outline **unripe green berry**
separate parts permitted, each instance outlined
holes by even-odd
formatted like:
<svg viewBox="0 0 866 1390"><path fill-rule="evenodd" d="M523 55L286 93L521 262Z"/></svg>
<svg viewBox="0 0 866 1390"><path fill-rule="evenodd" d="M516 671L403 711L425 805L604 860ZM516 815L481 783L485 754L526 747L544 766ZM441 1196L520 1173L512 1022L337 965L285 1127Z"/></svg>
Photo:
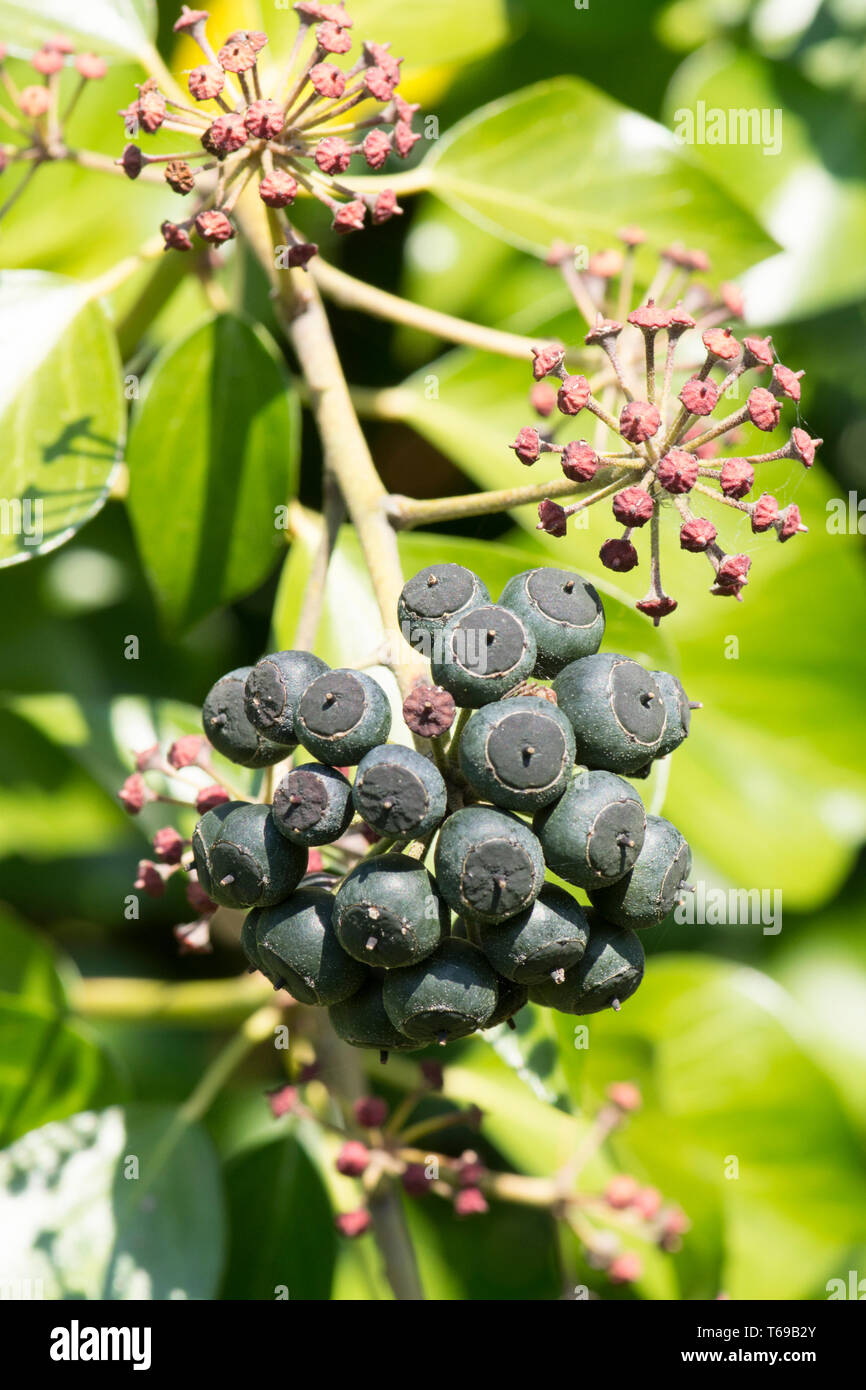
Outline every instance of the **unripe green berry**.
<svg viewBox="0 0 866 1390"><path fill-rule="evenodd" d="M380 745L369 752L359 764L352 792L355 809L367 824L384 836L395 839L423 838L441 822L446 813L447 793L445 783L435 764L416 751L399 745Z"/></svg>
<svg viewBox="0 0 866 1390"><path fill-rule="evenodd" d="M541 843L548 868L560 878L585 889L602 887L623 877L635 864L644 841L646 816L642 802L631 786L615 774L578 768L564 794L555 804L540 811L534 819L533 828Z"/></svg>
<svg viewBox="0 0 866 1390"><path fill-rule="evenodd" d="M283 760L291 750L289 746L271 741L248 721L244 706L244 683L252 668L244 667L229 672L214 684L205 699L202 709L202 723L204 732L211 744L225 757L236 764L253 768L269 766Z"/></svg>
<svg viewBox="0 0 866 1390"><path fill-rule="evenodd" d="M652 671L651 674L661 692L666 712L666 724L660 747L655 755L657 759L672 753L688 736L691 716L691 705L681 682L673 675L664 671Z"/></svg>
<svg viewBox="0 0 866 1390"><path fill-rule="evenodd" d="M258 954L267 974L275 983L279 981L299 1002L310 1005L329 1006L340 1002L356 992L367 980L367 973L361 964L347 955L340 944L332 924L334 896L323 889L300 888L285 901L271 907L254 909L246 921L253 920Z"/></svg>
<svg viewBox="0 0 866 1390"><path fill-rule="evenodd" d="M281 779L274 792L272 814L278 830L289 840L299 845L314 846L331 843L345 833L353 818L352 789L348 779L337 769L323 764L311 763L292 769Z"/></svg>
<svg viewBox="0 0 866 1390"><path fill-rule="evenodd" d="M478 939L479 945L498 974L520 983L530 984L548 979L561 982L565 972L583 956L589 935L589 928L584 910L572 896L559 887L547 884L531 907L502 923L480 925Z"/></svg>
<svg viewBox="0 0 866 1390"><path fill-rule="evenodd" d="M199 821L193 836L193 851L199 880L210 897L222 906L237 908L272 905L286 899L303 877L307 863L307 850L290 843L276 829L269 807L260 804L235 802L222 805L209 812Z"/></svg>
<svg viewBox="0 0 866 1390"><path fill-rule="evenodd" d="M518 616L501 606L487 604L475 608L448 625L434 644L431 665L434 681L452 694L459 705L476 709L504 696L531 673L535 665L537 653L535 638Z"/></svg>
<svg viewBox="0 0 866 1390"><path fill-rule="evenodd" d="M341 945L351 956L369 966L405 967L430 955L447 931L449 918L446 906L438 896L434 880L418 860L398 853L388 853L361 862L346 876L336 894L334 923Z"/></svg>
<svg viewBox="0 0 866 1390"><path fill-rule="evenodd" d="M636 933L608 922L595 913L588 913L590 931L588 944L581 960L565 973L564 979L558 983L552 979L530 986L529 997L533 1002L569 1014L586 1015L612 1007L616 1009L636 991L643 977L645 962L644 952Z"/></svg>
<svg viewBox="0 0 866 1390"><path fill-rule="evenodd" d="M269 739L280 744L295 746L298 741L294 726L294 719L300 697L312 680L329 669L325 662L310 652L299 650L286 650L264 656L250 671L244 684L244 707L246 716L250 723Z"/></svg>
<svg viewBox="0 0 866 1390"><path fill-rule="evenodd" d="M538 895L544 882L545 868L541 845L530 829L512 813L477 806L459 809L446 820L439 834L435 855L435 868L439 891L455 912L488 922L501 921L529 907Z"/></svg>
<svg viewBox="0 0 866 1390"><path fill-rule="evenodd" d="M329 1009L329 1019L338 1037L352 1046L375 1049L386 1055L388 1051L405 1051L417 1049L420 1044L397 1029L386 1012L383 1001L383 982L375 976L370 976L357 992Z"/></svg>
<svg viewBox="0 0 866 1390"><path fill-rule="evenodd" d="M478 577L465 567L454 563L442 563L426 567L413 576L404 586L398 601L397 615L399 624L430 633L440 629L471 608L490 601L489 593Z"/></svg>
<svg viewBox="0 0 866 1390"><path fill-rule="evenodd" d="M497 602L521 617L534 636L537 644L537 657L534 674L543 678L553 677L572 661L597 652L605 630L605 615L598 593L592 585L578 574L566 570L542 567L512 576Z"/></svg>
<svg viewBox="0 0 866 1390"><path fill-rule="evenodd" d="M494 971L480 950L469 942L449 937L425 961L388 974L383 987L383 1002L388 1016L395 1027L419 1042L445 1041L465 1036L486 1024L495 1009L497 1001L497 985Z"/></svg>
<svg viewBox="0 0 866 1390"><path fill-rule="evenodd" d="M464 776L478 794L498 806L518 811L531 811L550 803L562 794L574 764L575 740L570 723L557 707L544 698L518 697L494 702L485 706L472 716L462 733L459 745L459 763Z"/></svg>
<svg viewBox="0 0 866 1390"><path fill-rule="evenodd" d="M604 653L586 657L565 667L552 683L559 707L574 727L578 761L590 767L626 774L642 769L656 754L661 745L666 723L665 705L660 689L650 674L637 663L621 655Z"/></svg>
<svg viewBox="0 0 866 1390"><path fill-rule="evenodd" d="M510 1022L518 1011L524 1007L528 1000L528 987L497 975L497 1002L493 1013L482 1027L487 1030L506 1022L513 1028L514 1024Z"/></svg>
<svg viewBox="0 0 866 1390"><path fill-rule="evenodd" d="M657 816L648 816L643 847L634 866L627 875L610 886L590 892L592 904L610 921L635 930L652 927L663 921L674 908L680 897L691 866L691 852L683 836L669 821Z"/></svg>
<svg viewBox="0 0 866 1390"><path fill-rule="evenodd" d="M336 669L319 676L308 685L299 701L295 718L295 727L299 740L307 750L324 763L339 766L356 764L373 748L387 739L391 724L391 711L388 699L382 687L368 674L347 669Z"/></svg>

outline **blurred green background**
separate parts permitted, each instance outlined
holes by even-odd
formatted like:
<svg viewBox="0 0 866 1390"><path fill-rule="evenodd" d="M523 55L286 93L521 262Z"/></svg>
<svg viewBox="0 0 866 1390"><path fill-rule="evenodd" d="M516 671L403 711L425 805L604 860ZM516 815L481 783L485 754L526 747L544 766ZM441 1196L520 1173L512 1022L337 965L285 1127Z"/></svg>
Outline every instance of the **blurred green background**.
<svg viewBox="0 0 866 1390"><path fill-rule="evenodd" d="M625 221L646 226L654 250L677 239L711 252L713 284L735 278L744 287L750 331L772 332L781 361L804 370L801 422L825 441L814 470L777 461L759 482L801 509L810 533L782 547L723 516L723 538L755 559L744 605L711 599L700 559L680 554L668 521L666 580L681 606L658 633L629 606L645 589L645 568L612 583L596 559L608 514L557 542L537 534L534 509L401 537L407 575L433 555L472 565L496 592L511 572L542 560L575 565L603 588L609 621L605 647L678 672L702 709L663 786L655 773L646 793L686 834L706 885L781 891L783 927L666 924L649 934L646 983L621 1015L592 1021L589 1051L574 1050L573 1020L529 1017L509 1040L459 1044L447 1090L484 1108L490 1158L544 1175L567 1155L609 1080L639 1080L647 1104L614 1151L620 1164L682 1204L693 1222L680 1256L646 1261L637 1296L817 1299L866 1257L866 914L863 903L866 767L862 749L866 591L857 503L866 470L866 5L865 1L633 0L483 0L422 5L353 0L355 24L406 57L404 93L437 119L414 161L429 168L428 191L404 200L404 218L338 246L314 208L299 214L304 229L343 269L425 304L485 323L578 341L579 319L540 255L556 234L601 250ZM221 1030L102 1020L79 1012L82 975L200 981L236 975L241 960L228 930L210 955L178 958L171 927L190 915L176 880L132 922L123 916L135 865L166 808L129 820L115 800L133 749L197 725L196 707L216 676L290 640L321 505L318 444L296 401L263 276L238 242L217 277L228 308L218 321L202 282L166 257L102 302L49 276L91 283L154 232L173 195L94 172L53 166L42 171L1 226L0 494L44 497L50 542L38 556L0 535L0 640L4 654L0 711L0 1127L0 1216L19 1218L3 1276L26 1266L58 1295L270 1297L277 1282L301 1298L386 1297L373 1249L334 1244L330 1207L347 1199L314 1135L268 1115L260 1090L280 1078L276 1061L256 1058L177 1151L162 1178L165 1222L183 1212L185 1248L145 1241L140 1213L118 1237L133 1271L119 1279L108 1256L70 1273L58 1238L72 1198L62 1153L103 1154L91 1200L108 1202L116 1153L148 1151L225 1037ZM382 477L393 492L432 497L528 479L506 446L528 418L526 368L335 308L331 320ZM426 1203L409 1213L430 1298L559 1298L564 1256L548 1218L499 1208L479 1219L486 1236ZM112 58L108 79L81 100L70 138L116 156L124 143L116 109L130 100L152 33L176 75L195 60L171 36L175 4L101 0L70 7L0 2L0 30L14 56L61 25ZM353 538L344 536L332 573L319 643L322 656L348 665L373 653L381 634ZM782 152L771 157L754 145L678 145L662 130L697 104L782 111ZM295 26L281 7L229 0L212 7L214 32L264 26L277 50ZM30 1130L109 1106L102 1117L55 1128L58 1170L45 1189L36 1180ZM310 536L266 546L274 510L297 488ZM129 497L107 497L127 404L132 406ZM217 414L222 434L205 446L195 423L233 389L250 419ZM274 1188L280 1200L251 1217L253 1194ZM390 1094L405 1078L399 1064L376 1082ZM564 1265L595 1286L574 1250ZM854 518L840 534L833 498Z"/></svg>

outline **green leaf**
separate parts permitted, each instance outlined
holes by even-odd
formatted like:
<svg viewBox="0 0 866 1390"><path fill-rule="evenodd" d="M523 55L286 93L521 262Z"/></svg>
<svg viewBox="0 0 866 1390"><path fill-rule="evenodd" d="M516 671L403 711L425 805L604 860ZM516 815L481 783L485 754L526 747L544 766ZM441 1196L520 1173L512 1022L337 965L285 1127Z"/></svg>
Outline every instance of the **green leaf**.
<svg viewBox="0 0 866 1390"><path fill-rule="evenodd" d="M623 1166L683 1205L695 1226L684 1245L705 1246L688 1297L714 1297L719 1289L703 1211L711 1197L721 1224L724 1255L720 1286L734 1299L806 1299L822 1297L826 1278L847 1273L849 1251L866 1237L866 1186L857 1142L831 1082L815 1059L810 1031L784 991L761 973L707 958L658 955L650 960L644 984L618 1015L603 1014L591 1017L585 1076L596 1097L612 1080L635 1079L642 1087L645 1105L615 1142Z"/></svg>
<svg viewBox="0 0 866 1390"><path fill-rule="evenodd" d="M131 56L141 56L149 51L156 28L156 6L153 0L77 0L73 7L65 0L0 0L0 29L6 42L13 47L36 48L59 31L77 40L86 41L87 48L104 53Z"/></svg>
<svg viewBox="0 0 866 1390"><path fill-rule="evenodd" d="M0 1256L0 1282L36 1281L43 1298L114 1300L208 1299L215 1296L223 1255L223 1203L217 1159L207 1132L199 1125L186 1125L170 1107L140 1105L79 1113L64 1123L46 1125L0 1153L0 1217L6 1236Z"/></svg>
<svg viewBox="0 0 866 1390"><path fill-rule="evenodd" d="M0 995L15 996L23 1004L49 1004L61 1009L65 1002L64 989L55 967L55 959L47 941L4 909L0 915Z"/></svg>
<svg viewBox="0 0 866 1390"><path fill-rule="evenodd" d="M0 346L0 434L4 441L2 514L0 518L0 566L13 564L53 549L68 539L105 503L122 448L126 424L122 371L114 335L101 306L90 299L88 288L42 272L9 271L0 273L0 316L5 324Z"/></svg>
<svg viewBox="0 0 866 1390"><path fill-rule="evenodd" d="M284 547L284 522L281 512L296 489L299 444L298 406L280 357L267 335L228 313L209 320L159 356L143 384L143 399L133 424L128 453L130 472L129 508L136 538L169 628L182 631L210 611L254 590L268 575Z"/></svg>
<svg viewBox="0 0 866 1390"><path fill-rule="evenodd" d="M511 243L542 255L557 238L596 249L615 241L618 229L638 217L654 248L676 239L706 248L715 264L730 276L776 249L759 224L682 151L668 131L577 78L561 77L530 86L479 109L448 132L427 157L428 186L453 207Z"/></svg>
<svg viewBox="0 0 866 1390"><path fill-rule="evenodd" d="M0 1054L4 1059L0 1077L0 1143L5 1143L50 1120L62 1118L88 1106L105 1104L118 1098L119 1084L114 1066L103 1050L77 1025L65 1020L56 1004L49 1001L21 1000L12 995L0 994Z"/></svg>
<svg viewBox="0 0 866 1390"><path fill-rule="evenodd" d="M295 1137L291 1133L239 1154L227 1164L225 1172L230 1233L227 1266L221 1297L231 1299L274 1299L280 1296L295 1300L329 1300L336 1250L336 1240L331 1205L318 1172Z"/></svg>
<svg viewBox="0 0 866 1390"><path fill-rule="evenodd" d="M836 93L819 92L788 69L780 79L779 65L721 43L709 45L677 71L665 107L672 127L693 117L701 101L709 119L715 111L743 110L777 114L778 149L767 157L765 144L754 139L695 144L690 149L709 174L738 199L746 199L783 248L782 252L743 280L750 320L770 322L798 319L862 298L866 283L866 266L861 250L866 236L866 181L863 177L865 148L861 113L855 103L840 102ZM695 124L694 135L710 130Z"/></svg>

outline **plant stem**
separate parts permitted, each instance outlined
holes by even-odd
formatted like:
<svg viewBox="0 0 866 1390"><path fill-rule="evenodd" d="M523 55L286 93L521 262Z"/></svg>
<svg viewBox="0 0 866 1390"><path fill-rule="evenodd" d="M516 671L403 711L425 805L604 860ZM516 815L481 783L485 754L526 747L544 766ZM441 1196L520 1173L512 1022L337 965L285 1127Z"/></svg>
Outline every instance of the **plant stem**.
<svg viewBox="0 0 866 1390"><path fill-rule="evenodd" d="M441 339L531 363L533 346L545 346L550 340L539 338L530 338L467 321L412 302L356 279L317 257L310 264L310 274L324 295L342 307L353 309L427 332Z"/></svg>
<svg viewBox="0 0 866 1390"><path fill-rule="evenodd" d="M263 1006L250 1015L235 1035L219 1053L200 1079L193 1091L181 1108L179 1114L185 1124L190 1124L200 1119L207 1111L233 1073L249 1052L273 1034L273 1029L281 1023L281 1011L273 1006Z"/></svg>
<svg viewBox="0 0 866 1390"><path fill-rule="evenodd" d="M401 496L392 496L388 502L388 513L395 528L401 529L505 511L520 506L539 502L545 499L583 494L586 487L565 477L559 477L543 483L435 499L413 499ZM644 461L634 463L618 458L616 468L644 467Z"/></svg>
<svg viewBox="0 0 866 1390"><path fill-rule="evenodd" d="M235 1025L248 1017L251 1008L273 997L271 985L261 977L245 974L229 979L174 983L133 977L97 977L81 979L71 989L71 1001L74 1009L85 1017L97 1021L118 1021L168 1026L216 1028Z"/></svg>

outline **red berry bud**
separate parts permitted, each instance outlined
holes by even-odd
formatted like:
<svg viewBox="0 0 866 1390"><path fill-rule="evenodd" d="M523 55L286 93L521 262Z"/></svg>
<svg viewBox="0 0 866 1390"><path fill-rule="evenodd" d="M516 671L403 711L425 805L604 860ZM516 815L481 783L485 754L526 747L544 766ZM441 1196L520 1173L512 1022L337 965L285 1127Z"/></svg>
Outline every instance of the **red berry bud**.
<svg viewBox="0 0 866 1390"><path fill-rule="evenodd" d="M363 142L363 151L364 157L369 167L375 170L382 168L390 152L391 146L391 141L389 136L379 129L373 129L368 133Z"/></svg>
<svg viewBox="0 0 866 1390"><path fill-rule="evenodd" d="M185 843L184 839L174 827L169 826L158 830L154 836L153 844L156 859L162 863L176 864L180 862L182 857Z"/></svg>
<svg viewBox="0 0 866 1390"><path fill-rule="evenodd" d="M572 441L565 445L561 458L562 469L565 476L574 481L584 482L593 479L600 465L599 457L592 448L584 441L578 442Z"/></svg>
<svg viewBox="0 0 866 1390"><path fill-rule="evenodd" d="M536 529L542 530L555 537L564 537L567 530L567 513L563 507L550 499L544 499L538 507L539 522Z"/></svg>
<svg viewBox="0 0 866 1390"><path fill-rule="evenodd" d="M752 530L756 533L764 532L774 525L779 512L778 503L772 495L765 493L752 505L750 513Z"/></svg>
<svg viewBox="0 0 866 1390"><path fill-rule="evenodd" d="M571 416L578 414L586 405L591 395L590 384L583 375L567 375L563 379L557 394L557 404L559 409L563 414Z"/></svg>
<svg viewBox="0 0 866 1390"><path fill-rule="evenodd" d="M654 436L658 431L661 421L659 410L655 405L645 402L634 401L627 403L620 414L619 429L623 437L633 444L644 442Z"/></svg>
<svg viewBox="0 0 866 1390"><path fill-rule="evenodd" d="M655 503L649 493L642 487L635 485L626 488L614 496L612 505L615 518L622 524L629 527L641 527L652 517Z"/></svg>
<svg viewBox="0 0 866 1390"><path fill-rule="evenodd" d="M726 361L734 361L741 355L741 345L728 328L717 328L706 331L702 336L702 340L710 356L716 359Z"/></svg>
<svg viewBox="0 0 866 1390"><path fill-rule="evenodd" d="M540 438L538 430L533 427L524 427L518 433L515 443L510 446L524 465L528 466L536 462L540 454Z"/></svg>
<svg viewBox="0 0 866 1390"><path fill-rule="evenodd" d="M244 114L244 123L249 134L257 139L274 140L283 129L284 119L282 107L276 101L263 99L252 102Z"/></svg>
<svg viewBox="0 0 866 1390"><path fill-rule="evenodd" d="M720 485L722 493L726 496L734 498L741 498L747 495L753 485L755 476L753 467L747 460L735 458L725 460L720 471Z"/></svg>
<svg viewBox="0 0 866 1390"><path fill-rule="evenodd" d="M365 1128L380 1128L387 1119L389 1111L387 1103L378 1096L365 1096L355 1101L353 1107L353 1114L358 1124Z"/></svg>
<svg viewBox="0 0 866 1390"><path fill-rule="evenodd" d="M534 383L529 395L530 403L539 415L546 419L552 414L557 402L557 392L551 384L545 381Z"/></svg>
<svg viewBox="0 0 866 1390"><path fill-rule="evenodd" d="M137 874L134 884L136 890L141 891L154 898L159 898L163 896L165 891L165 882L156 864L148 860L141 860L138 865Z"/></svg>
<svg viewBox="0 0 866 1390"><path fill-rule="evenodd" d="M617 1175L610 1180L605 1189L604 1196L608 1205L619 1210L629 1207L638 1193L639 1185L633 1177L626 1175Z"/></svg>
<svg viewBox="0 0 866 1390"><path fill-rule="evenodd" d="M346 140L336 136L330 136L321 140L316 148L314 156L317 167L325 173L332 175L344 172L348 168L353 150Z"/></svg>
<svg viewBox="0 0 866 1390"><path fill-rule="evenodd" d="M297 181L284 170L276 170L262 179L259 185L259 196L266 205L275 208L282 208L292 203L297 195L298 189Z"/></svg>
<svg viewBox="0 0 866 1390"><path fill-rule="evenodd" d="M563 365L565 354L565 348L558 344L552 344L543 348L533 348L533 377L537 382L548 376L558 374Z"/></svg>
<svg viewBox="0 0 866 1390"><path fill-rule="evenodd" d="M697 517L689 520L681 527L679 535L681 548L692 553L699 553L705 551L716 539L717 529L710 521L704 518Z"/></svg>
<svg viewBox="0 0 866 1390"><path fill-rule="evenodd" d="M616 1256L611 1262L607 1270L608 1276L613 1283L618 1284L631 1283L638 1279L642 1272L642 1264L638 1254L629 1251Z"/></svg>
<svg viewBox="0 0 866 1390"><path fill-rule="evenodd" d="M623 255L619 250L611 249L606 249L592 255L589 259L587 269L589 274L603 279L612 279L621 273L623 266Z"/></svg>
<svg viewBox="0 0 866 1390"><path fill-rule="evenodd" d="M218 64L226 71L237 73L246 72L254 66L256 61L256 49L244 39L236 38L230 38L217 53Z"/></svg>
<svg viewBox="0 0 866 1390"><path fill-rule="evenodd" d="M200 816L231 799L229 794L224 787L217 784L212 784L202 789L197 795L195 805Z"/></svg>
<svg viewBox="0 0 866 1390"><path fill-rule="evenodd" d="M207 740L201 735L186 735L174 741L168 749L167 760L170 766L177 770L194 765L205 765L209 755L209 746Z"/></svg>
<svg viewBox="0 0 866 1390"><path fill-rule="evenodd" d="M685 494L691 490L698 478L698 462L694 454L679 448L672 448L660 461L657 470L657 479L670 494Z"/></svg>
<svg viewBox="0 0 866 1390"><path fill-rule="evenodd" d="M315 91L323 97L330 99L339 99L343 95L346 85L346 79L343 73L336 65L322 62L314 65L309 74L309 80Z"/></svg>
<svg viewBox="0 0 866 1390"><path fill-rule="evenodd" d="M146 785L140 773L134 773L126 779L118 793L118 797L126 811L130 814L138 814L146 803L156 799L155 795Z"/></svg>
<svg viewBox="0 0 866 1390"><path fill-rule="evenodd" d="M709 416L718 404L718 389L711 380L694 377L686 382L681 390L679 398L687 410L698 416Z"/></svg>
<svg viewBox="0 0 866 1390"><path fill-rule="evenodd" d="M402 215L403 209L397 204L396 197L392 189L385 189L375 197L372 205L371 218L374 225L381 225L395 215Z"/></svg>
<svg viewBox="0 0 866 1390"><path fill-rule="evenodd" d="M678 606L677 601L667 595L651 593L644 599L636 603L635 607L640 611L653 618L654 625L658 626L662 617L670 615Z"/></svg>
<svg viewBox="0 0 866 1390"><path fill-rule="evenodd" d="M346 1238L353 1239L362 1235L369 1229L372 1219L369 1211L364 1207L353 1211L338 1214L335 1218L335 1226L338 1232ZM319 34L324 26L320 26Z"/></svg>
<svg viewBox="0 0 866 1390"><path fill-rule="evenodd" d="M607 1096L612 1103L625 1112L632 1112L641 1108L642 1098L640 1090L633 1082L614 1082L607 1088Z"/></svg>
<svg viewBox="0 0 866 1390"><path fill-rule="evenodd" d="M608 539L602 545L599 552L599 556L604 566L615 572L628 572L638 565L638 554L635 547L628 539L621 539Z"/></svg>
<svg viewBox="0 0 866 1390"><path fill-rule="evenodd" d="M39 85L31 85L22 89L18 97L18 106L22 113L30 119L35 119L45 114L48 110L51 103L51 98L47 87Z"/></svg>
<svg viewBox="0 0 866 1390"><path fill-rule="evenodd" d="M202 886L196 878L190 878L187 883L185 891L187 900L191 907L202 916L209 916L216 912L217 904L212 901Z"/></svg>
<svg viewBox="0 0 866 1390"><path fill-rule="evenodd" d="M792 503L787 506L780 514L775 524L780 542L787 541L799 532L805 532L809 529L802 523L801 515L798 507Z"/></svg>
<svg viewBox="0 0 866 1390"><path fill-rule="evenodd" d="M647 304L638 308L628 315L628 322L638 327L646 334L652 334L668 327L671 321L670 311L663 309L655 304L654 300L650 299Z"/></svg>
<svg viewBox="0 0 866 1390"><path fill-rule="evenodd" d="M436 737L447 731L453 724L456 713L456 706L453 696L441 687L419 683L407 696L402 707L403 719L410 731L421 737L431 738Z"/></svg>
<svg viewBox="0 0 866 1390"><path fill-rule="evenodd" d="M763 338L749 336L745 337L743 342L744 350L744 361L747 367L751 368L758 367L771 367L774 362L771 336Z"/></svg>
<svg viewBox="0 0 866 1390"><path fill-rule="evenodd" d="M427 1195L430 1190L430 1181L427 1176L424 1165L420 1163L409 1163L401 1176L402 1185L409 1196L418 1197Z"/></svg>
<svg viewBox="0 0 866 1390"><path fill-rule="evenodd" d="M420 134L413 132L410 125L406 122L401 120L395 124L393 134L393 142L395 151L400 158L407 158L415 144L420 138Z"/></svg>
<svg viewBox="0 0 866 1390"><path fill-rule="evenodd" d="M366 213L365 204L360 200L354 200L341 206L335 215L332 224L333 229L340 234L345 234L363 229Z"/></svg>
<svg viewBox="0 0 866 1390"><path fill-rule="evenodd" d="M217 118L211 125L206 133L208 150L218 156L223 157L240 149L247 143L248 135L243 116L237 113L228 113Z"/></svg>
<svg viewBox="0 0 866 1390"><path fill-rule="evenodd" d="M773 367L773 380L771 386L772 393L783 395L795 402L799 402L801 398L800 378L805 373L801 371L796 373L780 363Z"/></svg>
<svg viewBox="0 0 866 1390"><path fill-rule="evenodd" d="M286 1085L275 1090L268 1092L268 1103L274 1118L280 1118L284 1115L292 1113L299 1099L297 1087Z"/></svg>
<svg viewBox="0 0 866 1390"><path fill-rule="evenodd" d="M484 1214L489 1210L488 1203L479 1187L470 1186L462 1189L456 1193L454 1200L454 1209L456 1214L461 1217Z"/></svg>
<svg viewBox="0 0 866 1390"><path fill-rule="evenodd" d="M367 1147L362 1142L355 1140L349 1140L341 1148L335 1161L337 1171L346 1176L361 1177L369 1165L370 1159L370 1153Z"/></svg>
<svg viewBox="0 0 866 1390"><path fill-rule="evenodd" d="M103 58L92 53L82 53L75 58L74 63L76 69L81 77L87 80L99 80L105 77L107 70L107 64Z"/></svg>
<svg viewBox="0 0 866 1390"><path fill-rule="evenodd" d="M201 101L212 99L221 93L225 85L225 78L222 68L212 64L203 64L193 69L190 73L188 79L189 90L194 99Z"/></svg>
<svg viewBox="0 0 866 1390"><path fill-rule="evenodd" d="M327 52L335 54L343 54L349 51L351 47L351 38L345 27L340 26L332 21L327 20L316 28L316 39L318 46Z"/></svg>
<svg viewBox="0 0 866 1390"><path fill-rule="evenodd" d="M792 430L788 450L792 457L799 459L807 468L812 466L815 458L816 450L824 442L820 438L811 438L807 432L801 428L797 427Z"/></svg>
<svg viewBox="0 0 866 1390"><path fill-rule="evenodd" d="M769 432L776 428L779 422L781 407L777 400L767 388L757 387L750 392L747 403L749 417L754 425L762 431Z"/></svg>
<svg viewBox="0 0 866 1390"><path fill-rule="evenodd" d="M732 317L742 318L744 314L744 298L743 293L739 286L731 282L725 282L719 287L723 303Z"/></svg>

